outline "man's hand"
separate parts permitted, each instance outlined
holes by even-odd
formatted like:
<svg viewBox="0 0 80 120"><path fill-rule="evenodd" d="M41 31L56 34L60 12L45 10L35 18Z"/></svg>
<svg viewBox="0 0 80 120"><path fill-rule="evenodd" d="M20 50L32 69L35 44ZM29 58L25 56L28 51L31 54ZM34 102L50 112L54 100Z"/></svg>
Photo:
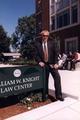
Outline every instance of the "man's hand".
<svg viewBox="0 0 80 120"><path fill-rule="evenodd" d="M45 65L45 63L41 62L39 62L39 65L42 67L46 66Z"/></svg>
<svg viewBox="0 0 80 120"><path fill-rule="evenodd" d="M58 69L59 65L58 64L54 64L53 68L54 67L56 69Z"/></svg>
<svg viewBox="0 0 80 120"><path fill-rule="evenodd" d="M53 68L58 69L59 65L58 67L58 64L53 64L55 65L51 64L50 67Z"/></svg>

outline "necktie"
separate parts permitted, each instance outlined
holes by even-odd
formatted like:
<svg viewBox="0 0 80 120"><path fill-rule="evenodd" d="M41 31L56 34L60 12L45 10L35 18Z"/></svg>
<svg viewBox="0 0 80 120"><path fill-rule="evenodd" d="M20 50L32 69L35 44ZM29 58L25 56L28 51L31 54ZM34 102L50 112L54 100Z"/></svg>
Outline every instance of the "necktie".
<svg viewBox="0 0 80 120"><path fill-rule="evenodd" d="M44 61L47 62L48 60L48 50L46 42L44 42L44 51L43 49L44 53Z"/></svg>

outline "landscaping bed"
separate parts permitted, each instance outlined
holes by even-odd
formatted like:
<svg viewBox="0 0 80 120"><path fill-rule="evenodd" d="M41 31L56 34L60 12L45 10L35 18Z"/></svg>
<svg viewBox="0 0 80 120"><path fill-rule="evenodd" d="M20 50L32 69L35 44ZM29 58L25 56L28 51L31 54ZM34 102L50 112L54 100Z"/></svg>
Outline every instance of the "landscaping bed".
<svg viewBox="0 0 80 120"><path fill-rule="evenodd" d="M18 100L20 99L16 96L11 96L7 98L1 98L0 103L0 120L3 120L7 118L11 117L15 115L17 115L21 113L26 112L39 107L42 106L46 105L52 102L52 100L51 99L47 99L43 102L44 101L37 101L35 100L31 103L30 108L28 105L26 101L25 100L26 97L21 100Z"/></svg>

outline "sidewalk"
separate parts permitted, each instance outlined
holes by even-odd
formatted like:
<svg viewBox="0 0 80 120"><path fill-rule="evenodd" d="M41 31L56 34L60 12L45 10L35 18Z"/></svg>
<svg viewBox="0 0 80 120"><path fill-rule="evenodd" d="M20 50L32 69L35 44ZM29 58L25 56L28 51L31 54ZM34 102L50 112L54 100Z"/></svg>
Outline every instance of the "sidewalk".
<svg viewBox="0 0 80 120"><path fill-rule="evenodd" d="M30 111L28 112L23 113L12 117L5 120L80 120L80 101L78 100L73 99L69 97L66 97L64 102L59 101L46 105Z"/></svg>

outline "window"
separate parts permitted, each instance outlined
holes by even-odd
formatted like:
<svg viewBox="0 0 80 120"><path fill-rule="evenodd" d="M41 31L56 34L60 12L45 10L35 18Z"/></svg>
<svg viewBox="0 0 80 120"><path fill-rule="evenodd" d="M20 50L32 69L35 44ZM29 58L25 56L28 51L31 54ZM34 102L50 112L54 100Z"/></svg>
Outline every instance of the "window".
<svg viewBox="0 0 80 120"><path fill-rule="evenodd" d="M67 11L63 13L63 26L69 25L70 23L70 16L69 11Z"/></svg>
<svg viewBox="0 0 80 120"><path fill-rule="evenodd" d="M51 4L54 4L55 2L55 0L51 0Z"/></svg>
<svg viewBox="0 0 80 120"><path fill-rule="evenodd" d="M55 28L55 17L54 15L51 19L52 25L51 26L51 30L54 30Z"/></svg>
<svg viewBox="0 0 80 120"><path fill-rule="evenodd" d="M72 7L72 23L77 23L78 19L78 12L77 8L78 10L77 6L78 5Z"/></svg>
<svg viewBox="0 0 80 120"><path fill-rule="evenodd" d="M71 2L72 4L77 2L79 0L71 0Z"/></svg>
<svg viewBox="0 0 80 120"><path fill-rule="evenodd" d="M65 8L69 6L69 0L59 0L61 1L57 1L56 4L56 10L58 11Z"/></svg>
<svg viewBox="0 0 80 120"><path fill-rule="evenodd" d="M57 18L57 28L59 28L63 26L62 23L63 19L62 21L62 15L58 15Z"/></svg>
<svg viewBox="0 0 80 120"><path fill-rule="evenodd" d="M69 52L70 51L75 52L78 48L78 38L76 37L71 38L65 39L65 52Z"/></svg>
<svg viewBox="0 0 80 120"><path fill-rule="evenodd" d="M70 14L68 9L67 11L65 11L57 15L57 28L58 28L69 25L70 23Z"/></svg>
<svg viewBox="0 0 80 120"><path fill-rule="evenodd" d="M55 11L55 6L53 4L51 7L51 13L52 15Z"/></svg>
<svg viewBox="0 0 80 120"><path fill-rule="evenodd" d="M60 1L58 2L56 2L56 11L58 11L62 9L63 7L62 6L62 2Z"/></svg>

